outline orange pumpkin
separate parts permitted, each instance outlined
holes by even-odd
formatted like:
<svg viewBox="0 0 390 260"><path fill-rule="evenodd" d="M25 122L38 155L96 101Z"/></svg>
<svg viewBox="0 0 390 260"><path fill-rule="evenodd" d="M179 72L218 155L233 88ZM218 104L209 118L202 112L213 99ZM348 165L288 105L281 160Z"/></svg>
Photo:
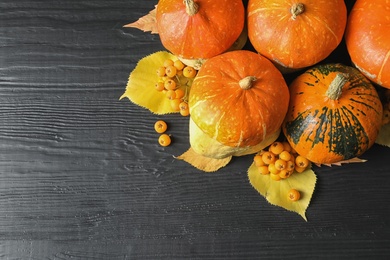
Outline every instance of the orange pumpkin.
<svg viewBox="0 0 390 260"><path fill-rule="evenodd" d="M389 1L383 0L357 0L354 5L349 16L345 36L347 48L353 63L362 73L374 82L386 88L390 88L390 6Z"/></svg>
<svg viewBox="0 0 390 260"><path fill-rule="evenodd" d="M359 156L374 144L382 123L382 116L383 110L380 98L375 88L367 78L355 68L339 64L329 64L316 66L297 77L290 86L290 99L289 110L283 124L283 131L291 146L301 155L313 162L322 164L333 163Z"/></svg>
<svg viewBox="0 0 390 260"><path fill-rule="evenodd" d="M247 17L248 35L249 39L256 51L270 59L283 68L296 69L307 67L315 64L325 59L338 46L342 39L346 24L347 16L347 10L343 0L323 0L319 1L303 0L248 0Z"/></svg>
<svg viewBox="0 0 390 260"><path fill-rule="evenodd" d="M189 99L189 103L191 120L204 134L226 147L230 147L229 152L233 151L233 155L257 152L249 148L257 146L257 150L264 148L257 145L266 140L268 145L278 137L282 123L288 107L289 93L287 85L280 71L266 58L254 52L242 50L223 53L207 60L200 69L192 84ZM201 151L202 155L209 151ZM192 139L191 130L189 139ZM272 140L267 139L272 135ZM193 140L191 147L193 143L198 141Z"/></svg>
<svg viewBox="0 0 390 260"><path fill-rule="evenodd" d="M245 12L242 0L161 0L158 3L156 13L157 28L162 43L165 48L174 54L182 58L189 59L205 59L210 58L223 52L230 48L238 38L244 28Z"/></svg>

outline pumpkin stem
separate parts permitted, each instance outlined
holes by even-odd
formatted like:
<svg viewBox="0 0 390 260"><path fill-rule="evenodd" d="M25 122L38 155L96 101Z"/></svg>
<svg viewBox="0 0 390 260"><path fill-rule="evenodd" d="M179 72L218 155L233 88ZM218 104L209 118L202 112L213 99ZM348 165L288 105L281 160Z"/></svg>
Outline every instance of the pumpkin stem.
<svg viewBox="0 0 390 260"><path fill-rule="evenodd" d="M186 10L187 14L191 16L195 15L198 11L198 7L199 8L198 4L196 4L194 0L183 0L183 1L186 6Z"/></svg>
<svg viewBox="0 0 390 260"><path fill-rule="evenodd" d="M252 83L257 80L257 78L253 76L248 76L244 78L239 81L239 83L240 87L244 90L250 89L252 87Z"/></svg>
<svg viewBox="0 0 390 260"><path fill-rule="evenodd" d="M305 10L304 4L302 3L294 3L291 8L290 11L292 15L292 19L294 20L296 19L298 15L302 14Z"/></svg>
<svg viewBox="0 0 390 260"><path fill-rule="evenodd" d="M349 75L348 74L340 73L336 75L336 76L330 84L326 92L326 96L332 100L337 100L341 97L343 86L347 83Z"/></svg>

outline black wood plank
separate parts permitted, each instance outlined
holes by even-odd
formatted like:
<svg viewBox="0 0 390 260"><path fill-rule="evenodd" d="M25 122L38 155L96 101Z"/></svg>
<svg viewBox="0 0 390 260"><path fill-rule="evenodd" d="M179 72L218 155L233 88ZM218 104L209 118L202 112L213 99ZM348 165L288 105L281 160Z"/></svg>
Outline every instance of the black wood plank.
<svg viewBox="0 0 390 260"><path fill-rule="evenodd" d="M188 119L175 115L157 116L125 100L118 100L125 88L128 75L140 58L163 48L157 36L121 26L137 19L152 10L157 1L89 0L74 1L1 0L0 8L0 259L174 259L193 258L236 259L240 258L289 259L301 258L346 259L385 259L390 253L389 204L390 200L389 181L388 148L376 145L362 157L369 160L365 164L315 168L318 178L317 188L307 214L309 222L304 222L298 215L270 205L248 184L246 171L251 162L251 156L235 158L229 166L216 173L203 173L173 158L188 149ZM169 123L174 142L172 146L165 148L159 146L152 126L157 119L164 119ZM345 53L345 46L341 45L327 60L349 60Z"/></svg>

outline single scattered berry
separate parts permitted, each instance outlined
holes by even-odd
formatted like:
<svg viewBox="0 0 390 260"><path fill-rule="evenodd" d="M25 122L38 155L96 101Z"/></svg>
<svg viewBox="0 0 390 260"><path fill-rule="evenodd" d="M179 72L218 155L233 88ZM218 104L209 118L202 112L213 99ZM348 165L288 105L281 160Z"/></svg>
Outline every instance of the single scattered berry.
<svg viewBox="0 0 390 260"><path fill-rule="evenodd" d="M301 195L299 191L295 189L291 189L288 193L288 195L287 195L289 200L294 201L298 201L300 199Z"/></svg>
<svg viewBox="0 0 390 260"><path fill-rule="evenodd" d="M161 134L159 138L158 137L158 141L160 145L165 147L170 145L171 143L171 139L169 135L167 134Z"/></svg>
<svg viewBox="0 0 390 260"><path fill-rule="evenodd" d="M154 128L157 133L164 133L167 129L168 127L166 122L162 120L158 120L156 123L155 121Z"/></svg>

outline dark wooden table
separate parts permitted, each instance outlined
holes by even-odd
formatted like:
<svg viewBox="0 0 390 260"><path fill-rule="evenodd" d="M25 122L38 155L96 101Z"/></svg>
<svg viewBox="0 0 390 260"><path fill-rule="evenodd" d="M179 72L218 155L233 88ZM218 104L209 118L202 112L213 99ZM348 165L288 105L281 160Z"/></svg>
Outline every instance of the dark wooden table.
<svg viewBox="0 0 390 260"><path fill-rule="evenodd" d="M384 259L390 255L390 166L389 161L390 149L376 145L363 156L369 162L338 167L315 168L318 178L317 188L307 213L307 223L299 215L270 205L249 184L246 172L252 159L251 155L234 159L230 165L215 173L203 173L185 163L173 159L188 148L188 119L176 115L156 116L126 100L118 101L126 86L128 76L140 58L162 49L158 36L122 26L132 22L152 10L158 1L113 0L71 0L61 1L39 0L0 0L0 259L182 259L186 258L223 259L302 259ZM153 125L157 119L164 119L169 123L174 142L172 146L165 148L159 147ZM326 60L348 62L344 43ZM354 1L347 1L349 9Z"/></svg>

